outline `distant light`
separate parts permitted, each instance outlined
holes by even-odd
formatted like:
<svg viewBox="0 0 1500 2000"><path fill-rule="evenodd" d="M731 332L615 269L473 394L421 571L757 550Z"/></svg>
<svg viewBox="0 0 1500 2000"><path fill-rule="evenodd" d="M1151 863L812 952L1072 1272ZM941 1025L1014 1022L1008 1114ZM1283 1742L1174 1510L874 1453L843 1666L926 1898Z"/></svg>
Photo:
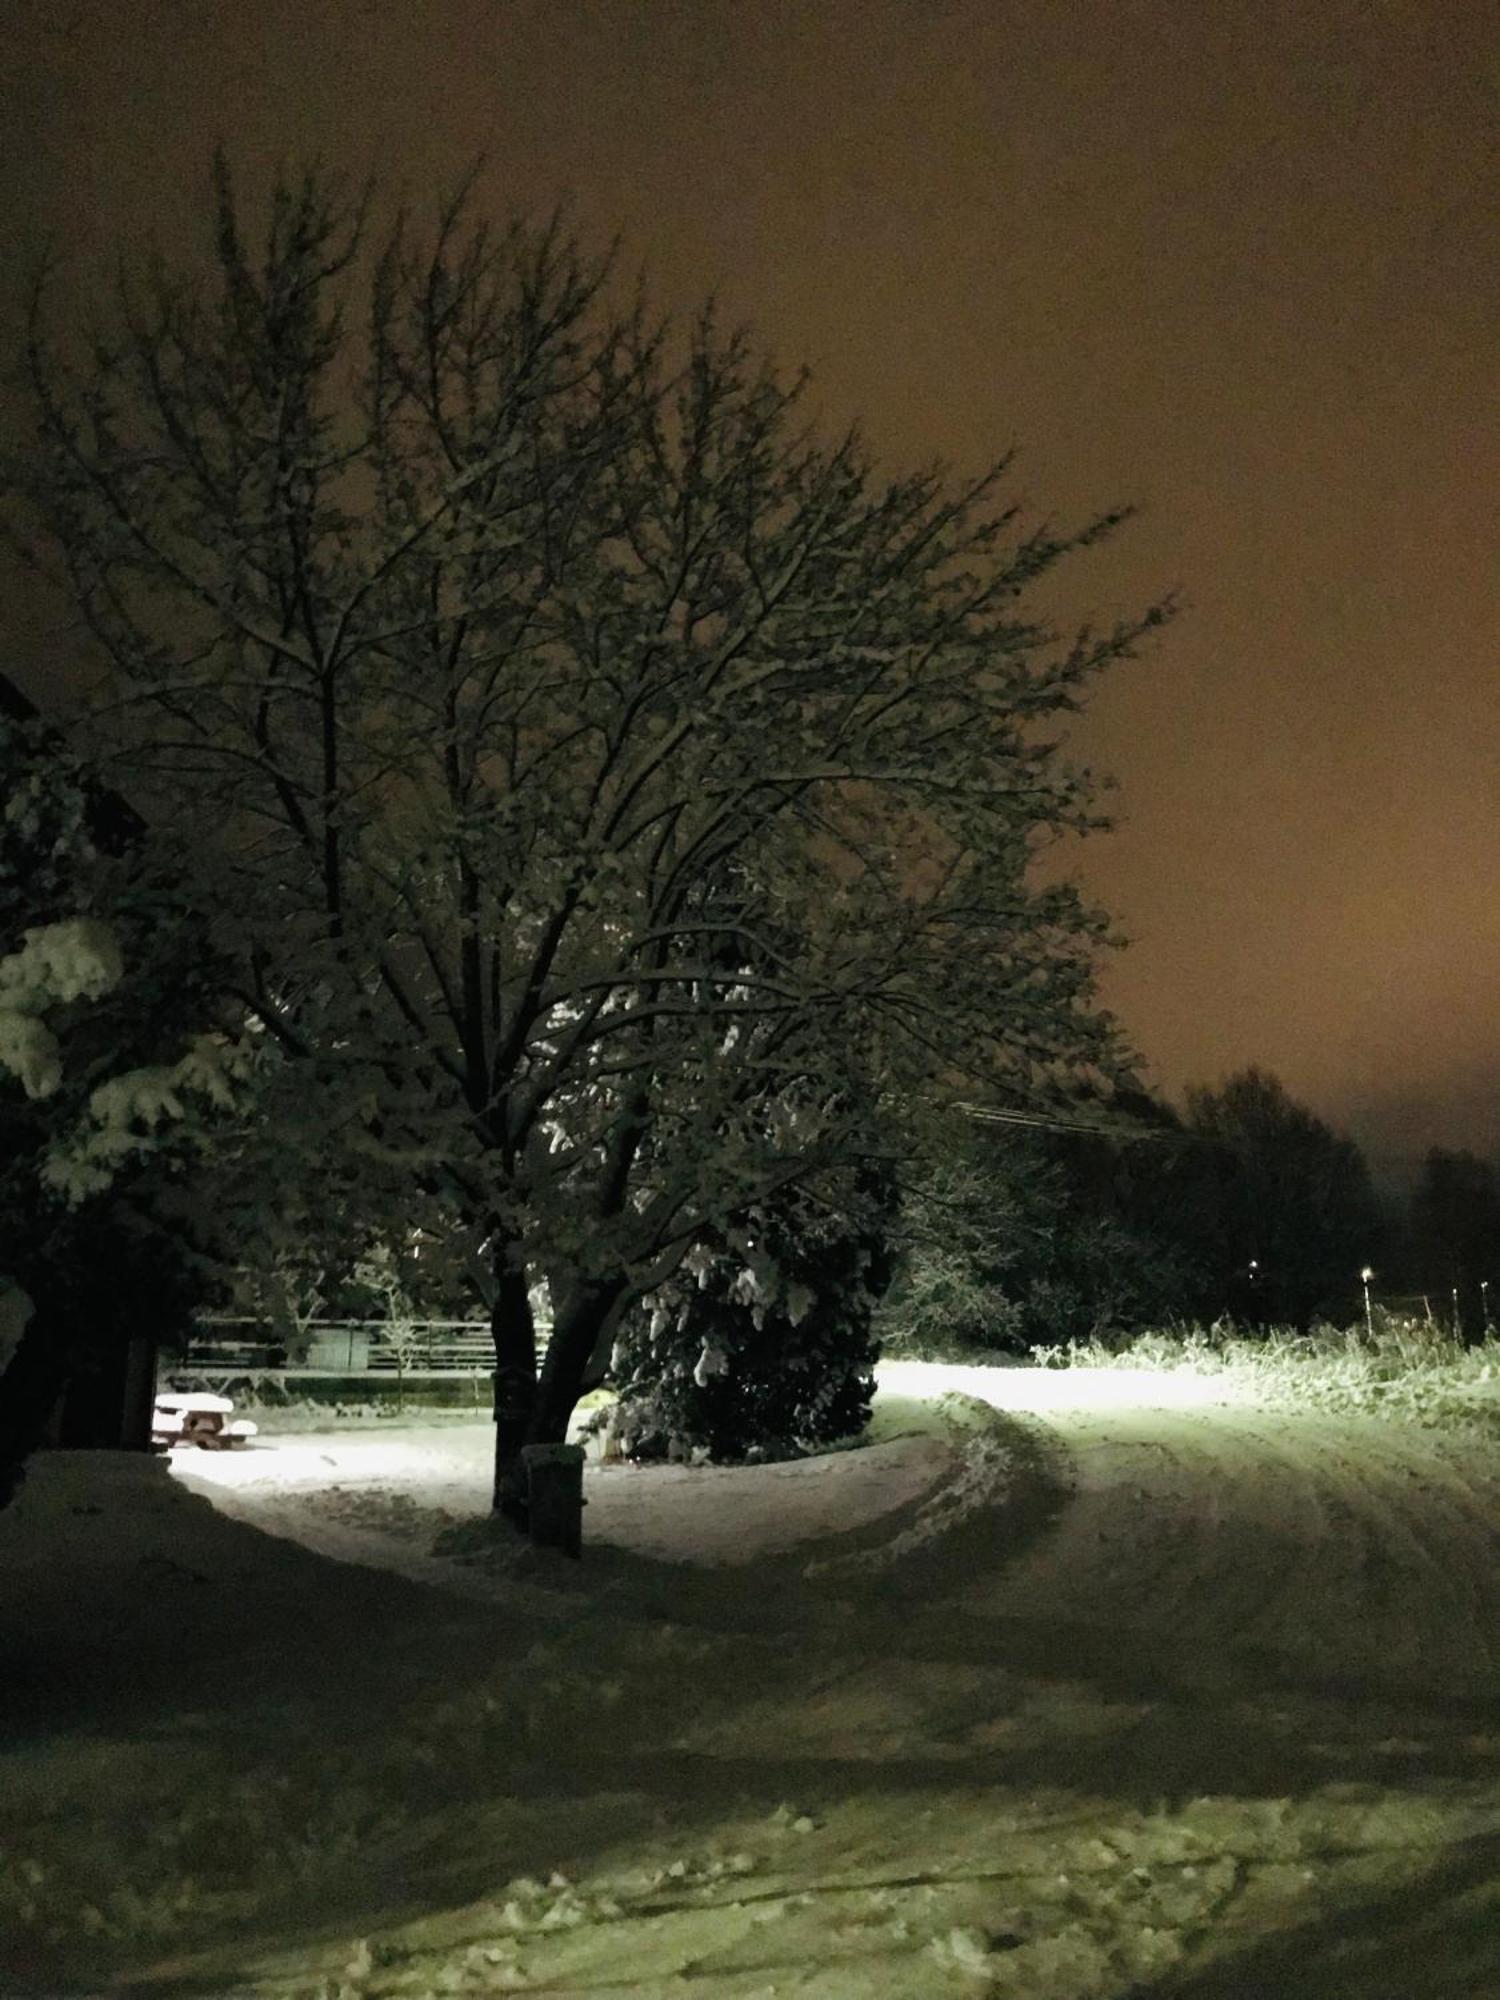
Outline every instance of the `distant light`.
<svg viewBox="0 0 1500 2000"><path fill-rule="evenodd" d="M1366 1284L1370 1283L1374 1276L1374 1272L1372 1268L1367 1265L1361 1269L1360 1275L1362 1282Z"/></svg>

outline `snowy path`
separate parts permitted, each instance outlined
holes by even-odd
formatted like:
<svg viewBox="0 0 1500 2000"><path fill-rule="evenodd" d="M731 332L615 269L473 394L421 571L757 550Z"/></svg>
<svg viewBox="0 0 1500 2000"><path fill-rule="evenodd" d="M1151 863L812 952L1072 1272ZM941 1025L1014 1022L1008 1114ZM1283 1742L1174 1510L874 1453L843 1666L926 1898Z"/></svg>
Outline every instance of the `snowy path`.
<svg viewBox="0 0 1500 2000"><path fill-rule="evenodd" d="M42 1867L32 1897L73 1945L81 1923L98 1941L71 1961L99 1992L327 1999L459 1992L600 1995L1014 1996L1014 2000L1408 2000L1500 1997L1500 1467L1482 1447L1396 1426L1205 1402L1201 1383L966 1370L964 1419L947 1444L924 1435L795 1467L709 1473L593 1474L585 1564L540 1563L458 1530L435 1558L432 1536L483 1503L484 1428L296 1441L284 1452L194 1463L224 1508L307 1543L270 1542L166 1490L158 1525L189 1585L205 1614L179 1637L196 1698L116 1622L130 1672L117 1730L23 1739L8 1764L18 1811L0 1806L0 1939L6 1864ZM24 1816L91 1814L94 1864L130 1874L126 1828L150 1829L154 1879L184 1900L66 1921L76 1879ZM206 1729L218 1701L238 1705L238 1740L226 1747ZM0 1516L0 1580L14 1580L16 1529ZM909 1396L935 1378L895 1369L886 1388ZM325 1561L329 1552L406 1571L404 1578ZM222 1657L237 1605L244 1614L239 1662Z"/></svg>

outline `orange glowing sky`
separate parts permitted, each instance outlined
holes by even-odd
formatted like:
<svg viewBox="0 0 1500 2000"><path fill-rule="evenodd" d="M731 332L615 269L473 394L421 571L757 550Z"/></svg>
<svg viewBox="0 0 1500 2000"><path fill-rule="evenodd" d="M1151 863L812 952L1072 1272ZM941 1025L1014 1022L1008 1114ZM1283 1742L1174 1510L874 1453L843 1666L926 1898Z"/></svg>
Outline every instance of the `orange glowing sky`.
<svg viewBox="0 0 1500 2000"><path fill-rule="evenodd" d="M712 286L785 362L812 361L830 420L860 414L884 458L975 464L1017 440L1019 490L1064 519L1125 497L1144 511L1111 549L1075 565L1060 609L1109 615L1180 587L1187 609L1152 656L1102 688L1078 738L1084 755L1116 776L1119 828L1083 851L1083 878L1134 941L1107 971L1104 992L1168 1092L1255 1060L1391 1159L1434 1142L1500 1147L1500 712L1495 617L1500 299L1500 0L536 0L21 0L7 37L4 310L13 334L23 250L49 232L83 271L150 224L180 246L201 218L206 154L221 134L246 172L311 155L396 182L418 200L483 152L492 205L546 210L563 194L591 237L620 233L663 304L690 307ZM10 594L8 648L17 679L42 692L56 621Z"/></svg>

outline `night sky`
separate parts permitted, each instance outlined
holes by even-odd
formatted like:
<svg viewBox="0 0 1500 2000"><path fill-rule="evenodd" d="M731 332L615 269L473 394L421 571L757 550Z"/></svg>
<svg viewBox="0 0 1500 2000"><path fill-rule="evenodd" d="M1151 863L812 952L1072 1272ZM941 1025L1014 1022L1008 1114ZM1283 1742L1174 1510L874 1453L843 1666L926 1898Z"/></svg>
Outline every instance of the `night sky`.
<svg viewBox="0 0 1500 2000"><path fill-rule="evenodd" d="M252 190L281 156L377 173L419 202L484 152L487 204L542 213L563 196L591 240L619 233L661 305L689 309L712 287L785 363L811 362L829 422L857 415L892 466L943 456L965 471L1017 443L1017 492L1063 521L1126 498L1143 510L1111 547L1059 573L1057 612L1108 617L1180 589L1185 611L1149 657L1103 684L1077 737L1081 755L1116 777L1118 828L1081 851L1081 876L1134 942L1107 970L1104 993L1166 1091L1258 1060L1388 1163L1431 1143L1500 1147L1500 714L1495 617L1500 278L1500 0L457 0L21 0L7 10L1 305L13 340L24 251L50 233L80 278L153 225L172 248L202 236L208 150L221 135ZM41 695L65 644L56 614L10 590L3 634L16 678Z"/></svg>

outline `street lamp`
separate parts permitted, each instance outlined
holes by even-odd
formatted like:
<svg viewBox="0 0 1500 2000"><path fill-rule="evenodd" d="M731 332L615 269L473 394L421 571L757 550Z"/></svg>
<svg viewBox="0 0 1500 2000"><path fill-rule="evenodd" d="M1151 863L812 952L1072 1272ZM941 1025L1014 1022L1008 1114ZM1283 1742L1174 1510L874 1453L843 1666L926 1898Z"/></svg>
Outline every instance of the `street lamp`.
<svg viewBox="0 0 1500 2000"><path fill-rule="evenodd" d="M1361 1268L1360 1276L1363 1292L1364 1312L1368 1337L1373 1341L1373 1326L1370 1289L1370 1284L1374 1274L1373 1269L1367 1265Z"/></svg>
<svg viewBox="0 0 1500 2000"><path fill-rule="evenodd" d="M1480 1283L1482 1310L1484 1329L1487 1336L1493 1333L1493 1326L1488 1305L1489 1279L1482 1279Z"/></svg>

